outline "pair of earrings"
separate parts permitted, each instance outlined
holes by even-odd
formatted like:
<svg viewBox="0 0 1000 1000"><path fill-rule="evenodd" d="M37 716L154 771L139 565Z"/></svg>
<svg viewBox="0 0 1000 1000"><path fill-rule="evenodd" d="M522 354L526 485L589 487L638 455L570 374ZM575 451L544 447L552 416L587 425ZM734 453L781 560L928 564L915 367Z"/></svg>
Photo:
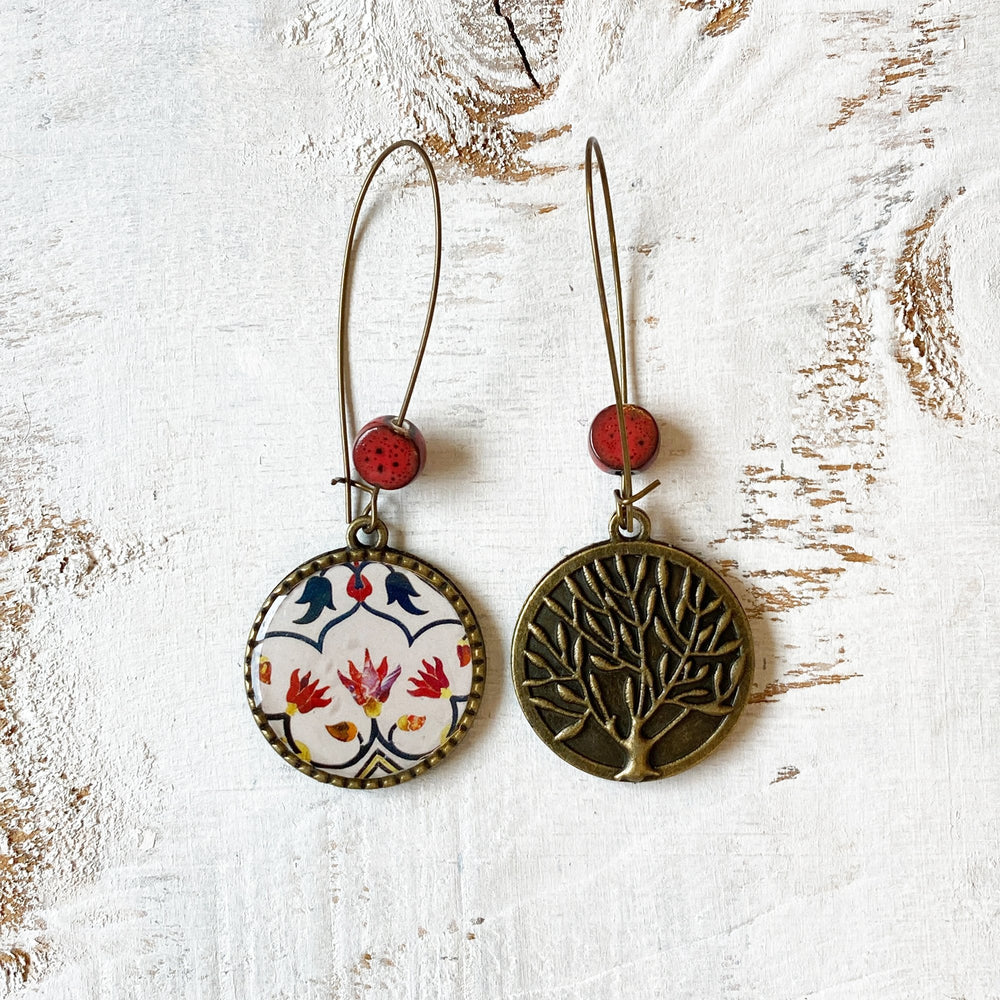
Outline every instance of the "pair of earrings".
<svg viewBox="0 0 1000 1000"><path fill-rule="evenodd" d="M415 479L425 460L425 441L405 417L427 344L436 301L441 259L441 208L434 168L422 146L404 139L379 154L362 186L349 228L341 281L338 360L343 476L332 482L345 485L347 545L303 563L274 588L253 623L245 654L245 681L250 708L261 731L284 760L317 780L347 787L385 787L410 779L437 763L459 743L478 712L485 682L486 654L479 626L467 600L446 575L413 555L388 547L389 530L377 511L380 491L399 489ZM744 610L722 578L693 555L650 538L650 517L635 504L659 485L657 480L635 493L631 476L654 460L660 440L656 421L646 410L628 401L625 334L619 265L609 187L600 146L591 138L586 147L586 189L592 249L616 402L596 415L590 430L590 453L601 469L621 476L607 539L573 553L548 572L525 603L514 632L511 668L519 704L537 734L562 758L595 776L639 782L676 773L703 758L728 734L748 699L753 669L752 637ZM428 172L435 212L435 256L430 301L412 373L398 413L366 422L349 448L346 407L346 297L356 230L364 200L378 169L393 152L404 147L414 149ZM593 189L594 162L600 178L609 234L617 313L617 350L600 259ZM354 516L353 489L369 498L361 514Z"/></svg>

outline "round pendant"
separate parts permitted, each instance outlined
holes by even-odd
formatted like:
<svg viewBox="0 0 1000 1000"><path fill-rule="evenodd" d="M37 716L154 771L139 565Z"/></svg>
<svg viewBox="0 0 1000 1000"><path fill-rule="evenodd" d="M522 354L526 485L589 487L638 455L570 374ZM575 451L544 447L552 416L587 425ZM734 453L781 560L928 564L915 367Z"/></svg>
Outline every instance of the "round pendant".
<svg viewBox="0 0 1000 1000"><path fill-rule="evenodd" d="M536 733L560 757L589 773L613 780L642 781L673 775L706 757L732 729L749 696L753 669L752 637L745 613L727 584L708 566L682 550L649 540L615 540L591 545L566 558L546 575L526 602L516 626L512 654L512 678L521 707Z"/></svg>
<svg viewBox="0 0 1000 1000"><path fill-rule="evenodd" d="M478 710L485 680L485 651L477 621L465 598L445 575L410 555L391 549L343 548L317 557L294 570L271 592L253 623L245 654L246 690L253 716L267 740L288 763L317 780L351 788L384 787L406 781L439 762L464 737Z"/></svg>

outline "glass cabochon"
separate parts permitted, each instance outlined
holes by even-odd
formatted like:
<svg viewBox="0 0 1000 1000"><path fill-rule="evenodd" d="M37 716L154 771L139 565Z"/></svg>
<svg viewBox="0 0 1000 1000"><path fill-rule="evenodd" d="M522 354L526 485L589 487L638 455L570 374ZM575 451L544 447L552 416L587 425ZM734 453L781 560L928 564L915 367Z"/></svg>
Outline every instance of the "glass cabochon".
<svg viewBox="0 0 1000 1000"><path fill-rule="evenodd" d="M275 588L258 615L248 642L245 664L247 692L254 717L271 744L285 760L319 780L351 787L380 787L405 781L438 762L464 735L477 713L485 678L485 652L476 619L461 593L442 573L409 555L390 549L360 550L340 549L303 564Z"/></svg>

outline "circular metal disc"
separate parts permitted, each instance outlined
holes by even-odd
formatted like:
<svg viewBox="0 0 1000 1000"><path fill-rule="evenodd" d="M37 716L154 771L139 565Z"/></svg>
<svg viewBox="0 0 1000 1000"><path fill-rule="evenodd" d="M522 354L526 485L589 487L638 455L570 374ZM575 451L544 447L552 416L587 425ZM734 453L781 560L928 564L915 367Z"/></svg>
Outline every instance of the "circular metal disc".
<svg viewBox="0 0 1000 1000"><path fill-rule="evenodd" d="M753 673L752 636L746 616L732 591L717 573L689 553L652 540L613 540L586 547L563 560L544 577L524 605L514 635L511 673L521 707L536 733L559 756L588 773L614 780L644 781L672 775L703 759L730 732L748 699Z"/></svg>
<svg viewBox="0 0 1000 1000"><path fill-rule="evenodd" d="M251 711L264 736L284 760L315 779L347 788L375 788L398 784L426 771L454 748L474 722L485 684L485 648L475 616L459 589L438 570L408 554L388 548L349 547L328 552L298 567L274 588L255 619L245 652L245 684Z"/></svg>

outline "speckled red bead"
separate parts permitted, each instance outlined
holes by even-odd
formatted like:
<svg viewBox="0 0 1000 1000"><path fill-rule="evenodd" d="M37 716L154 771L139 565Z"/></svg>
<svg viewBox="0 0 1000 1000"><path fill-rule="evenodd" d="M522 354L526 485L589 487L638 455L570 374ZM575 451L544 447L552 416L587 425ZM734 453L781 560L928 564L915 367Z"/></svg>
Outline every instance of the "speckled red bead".
<svg viewBox="0 0 1000 1000"><path fill-rule="evenodd" d="M389 490L402 488L414 480L423 467L426 456L426 445L423 436L417 428L408 421L403 421L402 426L397 426L392 416L381 416L365 424L358 433L353 446L352 455L355 468L362 479L370 485Z"/></svg>
<svg viewBox="0 0 1000 1000"><path fill-rule="evenodd" d="M621 442L616 406L612 405L600 410L590 426L589 443L591 457L602 471L618 474L622 471L623 465ZM624 406L625 429L629 450L630 467L634 471L642 469L655 458L659 448L659 430L656 422L648 411L638 405L628 404Z"/></svg>

